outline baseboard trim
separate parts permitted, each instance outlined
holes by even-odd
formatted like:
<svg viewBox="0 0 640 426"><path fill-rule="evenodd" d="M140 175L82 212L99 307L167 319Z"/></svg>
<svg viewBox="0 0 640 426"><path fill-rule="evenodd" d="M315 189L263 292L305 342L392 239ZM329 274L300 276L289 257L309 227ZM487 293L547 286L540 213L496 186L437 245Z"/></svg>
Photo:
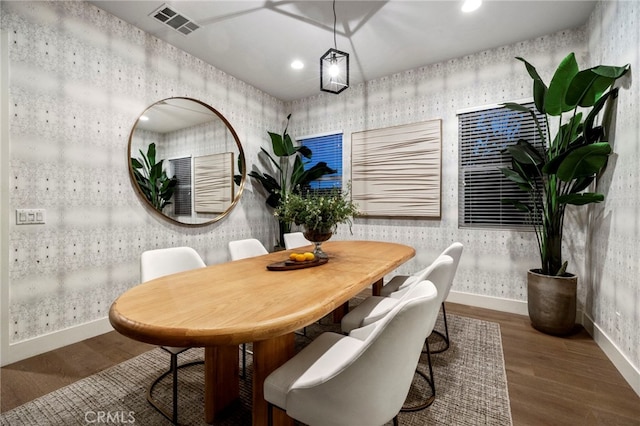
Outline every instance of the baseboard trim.
<svg viewBox="0 0 640 426"><path fill-rule="evenodd" d="M93 337L113 330L108 318L106 317L94 321L65 329L9 345L3 352L1 362L3 366L37 355Z"/></svg>
<svg viewBox="0 0 640 426"><path fill-rule="evenodd" d="M447 298L448 302L456 303L500 311L505 312L523 315L528 315L527 301L522 301L474 294L461 292L451 291Z"/></svg>
<svg viewBox="0 0 640 426"><path fill-rule="evenodd" d="M631 361L598 325L594 323L593 319L588 314L582 314L582 325L593 338L597 345L599 346L636 393L640 397L640 370L633 365Z"/></svg>

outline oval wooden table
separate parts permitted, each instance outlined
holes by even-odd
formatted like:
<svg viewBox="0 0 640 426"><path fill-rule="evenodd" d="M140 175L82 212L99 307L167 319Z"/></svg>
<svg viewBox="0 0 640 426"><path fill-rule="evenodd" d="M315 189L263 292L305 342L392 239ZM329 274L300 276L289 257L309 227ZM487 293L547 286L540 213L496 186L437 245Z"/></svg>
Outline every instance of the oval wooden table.
<svg viewBox="0 0 640 426"><path fill-rule="evenodd" d="M267 425L267 404L263 397L263 380L275 369L294 355L294 332L316 321L339 308L369 285L380 283L384 276L416 254L412 247L394 243L370 241L329 241L322 244L329 257L327 264L310 268L287 271L268 271L266 265L285 260L292 251L300 252L311 248L301 248L225 263L167 276L143 283L125 292L112 304L109 315L111 323L117 331L133 339L157 345L205 347L205 421L212 423L217 414L239 398L239 373L238 344L253 342L253 426ZM292 425L293 421L280 410L274 410L274 425Z"/></svg>

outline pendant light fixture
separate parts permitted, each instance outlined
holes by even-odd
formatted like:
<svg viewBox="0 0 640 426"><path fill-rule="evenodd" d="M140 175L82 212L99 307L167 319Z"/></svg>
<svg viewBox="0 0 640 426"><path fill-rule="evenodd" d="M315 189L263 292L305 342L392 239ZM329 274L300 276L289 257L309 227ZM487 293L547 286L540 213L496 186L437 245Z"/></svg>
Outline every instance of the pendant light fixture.
<svg viewBox="0 0 640 426"><path fill-rule="evenodd" d="M329 49L320 59L320 85L322 91L338 94L349 87L349 54L341 51L337 50L336 33L336 26L337 20L335 8L336 0L333 0L333 4L334 24L333 28L334 48Z"/></svg>

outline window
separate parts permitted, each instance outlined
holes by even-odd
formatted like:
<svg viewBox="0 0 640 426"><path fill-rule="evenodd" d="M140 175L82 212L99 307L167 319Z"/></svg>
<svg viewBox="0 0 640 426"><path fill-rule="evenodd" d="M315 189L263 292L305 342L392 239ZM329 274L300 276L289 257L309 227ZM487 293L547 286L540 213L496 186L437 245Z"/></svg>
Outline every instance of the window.
<svg viewBox="0 0 640 426"><path fill-rule="evenodd" d="M182 157L184 158L169 159L171 173L177 178L177 184L173 196L174 215L177 216L184 215L191 216L192 212L191 176L191 157Z"/></svg>
<svg viewBox="0 0 640 426"><path fill-rule="evenodd" d="M324 176L312 182L311 183L311 189L316 190L327 190L333 188L342 188L342 145L343 133L332 134L297 139L299 143L308 147L312 152L311 160L306 160L305 170L307 170L319 162L325 161L329 167L337 171L337 173Z"/></svg>
<svg viewBox="0 0 640 426"><path fill-rule="evenodd" d="M495 106L485 109L458 113L459 133L459 223L461 227L506 228L529 227L531 223L528 213L519 211L510 204L502 204L501 200L505 198L518 199L524 202L529 202L529 195L518 188L516 184L505 178L499 168L511 165L511 157L504 149L509 145L514 144L520 139L525 139L538 148L542 148L545 144L540 138L535 122L529 113L513 111L501 106ZM537 114L543 133L546 133L546 123L542 114ZM533 107L533 103L524 103L528 107Z"/></svg>

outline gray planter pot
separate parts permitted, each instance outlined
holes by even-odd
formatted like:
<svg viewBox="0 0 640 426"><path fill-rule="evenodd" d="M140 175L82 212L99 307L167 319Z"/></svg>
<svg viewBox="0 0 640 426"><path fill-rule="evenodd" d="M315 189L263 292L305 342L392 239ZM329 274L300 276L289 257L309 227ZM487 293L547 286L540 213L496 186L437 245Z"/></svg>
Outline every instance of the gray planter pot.
<svg viewBox="0 0 640 426"><path fill-rule="evenodd" d="M543 275L531 269L528 273L528 311L532 326L536 329L547 334L558 335L566 335L574 329L576 313L577 285L577 277L571 273L564 276L553 276Z"/></svg>

